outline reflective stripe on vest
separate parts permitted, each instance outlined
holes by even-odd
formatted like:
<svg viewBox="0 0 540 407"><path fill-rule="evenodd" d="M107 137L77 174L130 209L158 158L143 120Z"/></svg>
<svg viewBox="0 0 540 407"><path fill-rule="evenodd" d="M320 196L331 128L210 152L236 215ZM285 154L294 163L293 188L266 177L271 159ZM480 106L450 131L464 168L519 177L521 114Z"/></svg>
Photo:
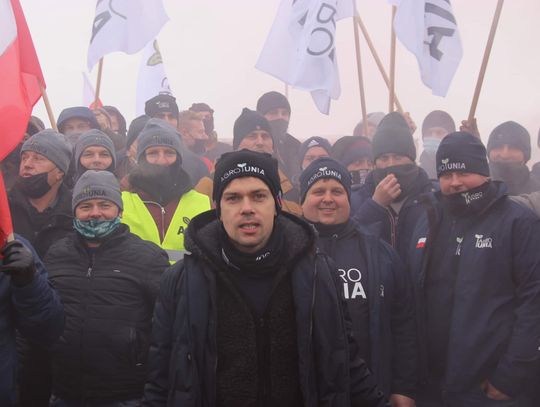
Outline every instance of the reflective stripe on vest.
<svg viewBox="0 0 540 407"><path fill-rule="evenodd" d="M171 263L174 263L183 257L184 245L184 237L185 231L191 219L200 213L211 209L208 196L199 193L193 190L190 190L182 196L169 225L162 242L160 240L159 232L155 221L138 194L125 191L122 193L123 207L122 223L126 224L130 227L130 231L145 240L151 241L167 251Z"/></svg>

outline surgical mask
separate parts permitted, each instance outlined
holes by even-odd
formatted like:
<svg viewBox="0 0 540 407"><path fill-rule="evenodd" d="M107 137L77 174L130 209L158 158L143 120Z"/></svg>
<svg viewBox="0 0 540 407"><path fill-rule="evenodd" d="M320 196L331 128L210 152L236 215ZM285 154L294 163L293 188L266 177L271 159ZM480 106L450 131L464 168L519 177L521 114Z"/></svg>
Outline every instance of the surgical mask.
<svg viewBox="0 0 540 407"><path fill-rule="evenodd" d="M88 239L95 240L100 239L107 236L113 232L117 228L120 223L120 217L117 217L111 220L104 220L92 219L84 221L80 220L76 218L73 221L73 225L76 231L84 237Z"/></svg>
<svg viewBox="0 0 540 407"><path fill-rule="evenodd" d="M19 176L16 181L17 187L21 190L23 194L29 198L36 199L41 197L45 195L51 188L48 182L48 171L43 173L38 174L28 177L23 177Z"/></svg>
<svg viewBox="0 0 540 407"><path fill-rule="evenodd" d="M441 142L441 139L433 137L427 137L423 139L423 147L425 152L430 154L435 155Z"/></svg>
<svg viewBox="0 0 540 407"><path fill-rule="evenodd" d="M351 177L353 187L354 186L358 185L362 185L364 184L368 174L369 174L370 170L366 169L362 169L358 170L350 171L349 173Z"/></svg>
<svg viewBox="0 0 540 407"><path fill-rule="evenodd" d="M288 128L289 122L283 119L278 119L270 121L269 122L274 140L283 141L285 137Z"/></svg>

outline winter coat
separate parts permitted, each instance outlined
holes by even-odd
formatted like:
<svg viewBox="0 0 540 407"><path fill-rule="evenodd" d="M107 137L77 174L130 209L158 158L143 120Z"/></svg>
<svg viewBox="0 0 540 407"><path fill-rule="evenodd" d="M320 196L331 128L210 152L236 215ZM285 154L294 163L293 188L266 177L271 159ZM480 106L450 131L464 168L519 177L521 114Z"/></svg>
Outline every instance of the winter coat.
<svg viewBox="0 0 540 407"><path fill-rule="evenodd" d="M442 385L444 391L460 393L477 387L487 378L498 390L512 397L521 393L528 378L534 377L540 358L540 252L537 247L540 240L540 220L531 211L508 198L504 184L496 183L498 189L495 198L480 212L468 217L451 217L454 229L462 232L461 238L445 249L459 256L454 289L446 363L445 381ZM428 364L426 352L426 321L425 284L430 254L434 249L432 243L437 235L450 232L438 228L441 221L442 208L439 193L425 195L421 201L427 212L419 221L412 236L407 263L413 279L419 333L420 371L424 384L428 381Z"/></svg>
<svg viewBox="0 0 540 407"><path fill-rule="evenodd" d="M50 270L49 277L64 302L66 317L66 329L52 352L53 378L53 393L63 399L95 401L126 400L141 397L144 384L154 302L158 291L160 276L169 264L165 252L153 244L142 240L130 232L128 226L120 225L91 255L82 236L75 232L53 245L46 256L45 263Z"/></svg>
<svg viewBox="0 0 540 407"><path fill-rule="evenodd" d="M42 260L44 258L51 244L64 237L73 230L72 199L72 192L63 185L58 189L57 201L53 206L40 213L32 206L28 199L17 187L13 188L9 196L9 201L14 230L30 242Z"/></svg>
<svg viewBox="0 0 540 407"><path fill-rule="evenodd" d="M356 266L360 277L367 270L367 286L361 290L366 291L369 310L370 368L377 380L379 387L386 395L399 394L414 398L416 387L416 363L417 359L416 332L412 285L400 259L395 251L387 244L378 238L370 234L363 228L351 220L342 232L328 237L319 237L319 245L333 260L339 271L340 281L347 292L345 296L351 317L355 315L353 307L357 304L351 297L353 283L349 281L349 277L356 282L357 276L348 276L345 266L356 265L359 253L363 260L363 268ZM360 283L365 279L361 277Z"/></svg>
<svg viewBox="0 0 540 407"><path fill-rule="evenodd" d="M216 272L223 271L219 235L220 223L216 218L215 211L208 211L194 218L189 226L186 241L186 248L192 252L168 270L163 278L154 316L153 337L150 352L150 369L143 406L216 406L216 369L218 361L216 355ZM292 215L284 214L277 217L284 229L286 251L284 258L286 262L297 260L290 273L297 329L298 375L305 407L321 405L344 406L383 406L383 396L377 389L363 361L357 357L357 350L350 334L350 322L344 317L346 308L339 293L335 271L330 269L326 256L315 253L314 232L306 223Z"/></svg>
<svg viewBox="0 0 540 407"><path fill-rule="evenodd" d="M425 210L419 205L418 198L423 193L434 191L434 184L429 179L425 171L420 168L418 177L412 192L406 197L398 215L390 208L383 207L377 203L372 198L377 185L373 178L373 173L368 174L365 184L351 193L351 217L362 226L367 226L372 230L376 230L378 235L393 247L403 260L407 250L411 235L415 228L417 221Z"/></svg>
<svg viewBox="0 0 540 407"><path fill-rule="evenodd" d="M17 357L15 335L15 330L28 340L45 347L49 346L61 335L64 324L64 314L62 305L58 296L53 288L47 282L47 272L33 249L27 241L17 236L34 254L36 273L34 280L28 286L20 287L12 285L10 276L0 272L0 405L8 407L15 404L15 382L17 366Z"/></svg>

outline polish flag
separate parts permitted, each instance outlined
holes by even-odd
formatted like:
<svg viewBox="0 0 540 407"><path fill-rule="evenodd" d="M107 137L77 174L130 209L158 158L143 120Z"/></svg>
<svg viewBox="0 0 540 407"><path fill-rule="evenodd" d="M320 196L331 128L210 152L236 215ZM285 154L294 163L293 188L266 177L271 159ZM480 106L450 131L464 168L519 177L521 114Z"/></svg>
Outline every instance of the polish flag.
<svg viewBox="0 0 540 407"><path fill-rule="evenodd" d="M29 30L22 9L18 0L0 0L0 160L4 159L17 145L23 138L32 109L41 96L39 82L45 89L45 83ZM0 233L4 239L12 233L12 229L5 189L1 180L0 183Z"/></svg>
<svg viewBox="0 0 540 407"><path fill-rule="evenodd" d="M422 248L424 248L426 243L427 238L425 237L423 237L419 239L416 246L417 249Z"/></svg>

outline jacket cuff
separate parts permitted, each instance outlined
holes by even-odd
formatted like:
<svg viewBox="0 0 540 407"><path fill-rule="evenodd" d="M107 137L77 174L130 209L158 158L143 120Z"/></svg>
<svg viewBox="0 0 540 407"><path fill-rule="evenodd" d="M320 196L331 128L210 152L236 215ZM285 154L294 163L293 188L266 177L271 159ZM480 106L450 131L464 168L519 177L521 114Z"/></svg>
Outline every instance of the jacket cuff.
<svg viewBox="0 0 540 407"><path fill-rule="evenodd" d="M499 365L496 370L489 379L490 383L498 390L511 398L515 398L520 392L520 385L519 381L512 377L507 370L503 366Z"/></svg>

